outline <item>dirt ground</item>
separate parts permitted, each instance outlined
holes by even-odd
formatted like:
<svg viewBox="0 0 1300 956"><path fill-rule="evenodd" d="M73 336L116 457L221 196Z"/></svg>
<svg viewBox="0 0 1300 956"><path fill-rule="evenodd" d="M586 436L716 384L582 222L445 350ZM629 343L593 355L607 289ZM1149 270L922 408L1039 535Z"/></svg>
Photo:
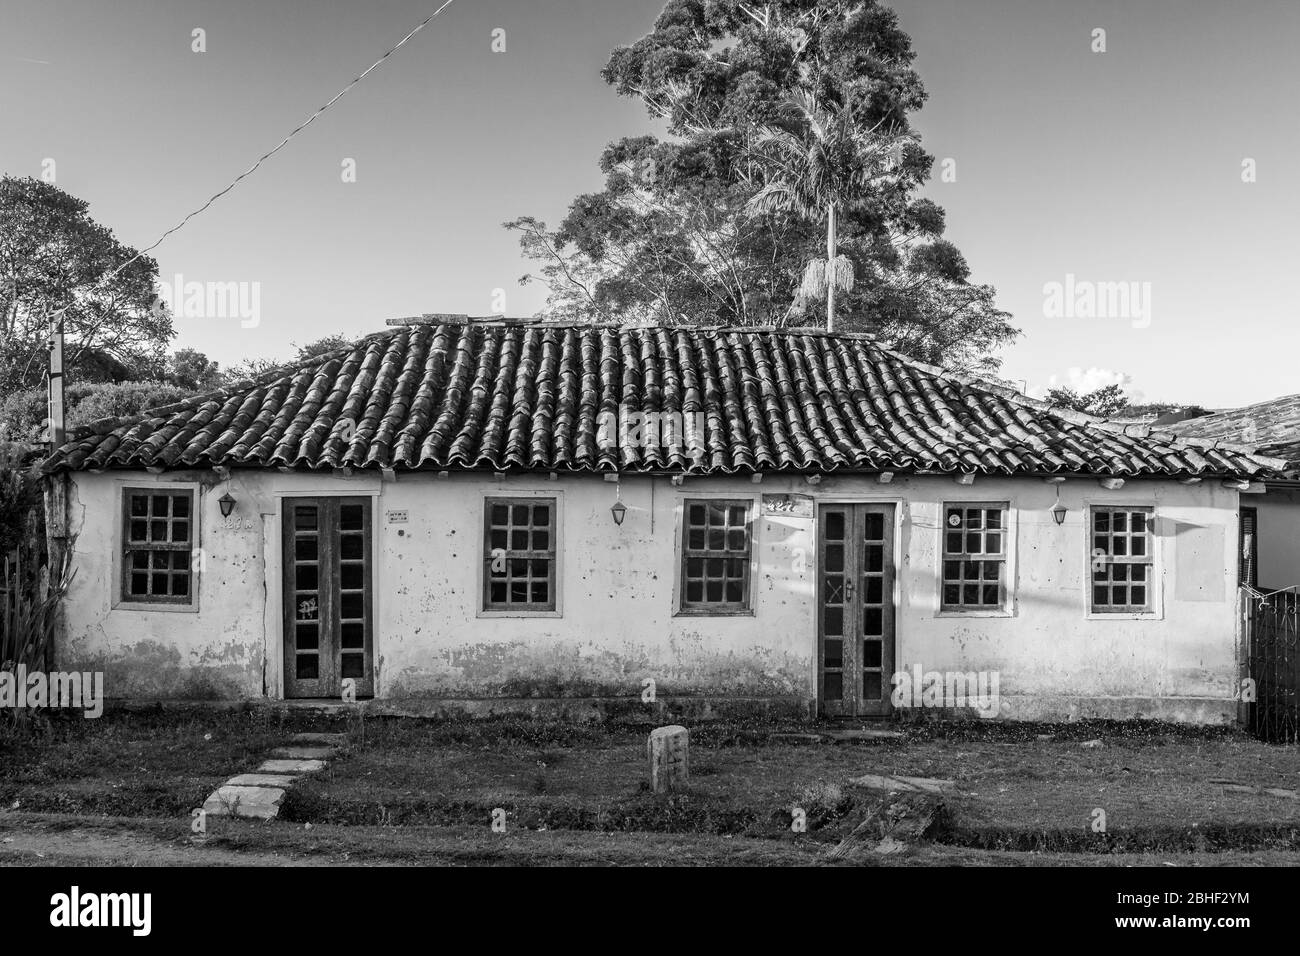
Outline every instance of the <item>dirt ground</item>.
<svg viewBox="0 0 1300 956"><path fill-rule="evenodd" d="M987 723L903 726L901 736L839 743L778 736L811 728L710 722L691 727L691 784L688 792L665 798L645 792L645 726L574 726L525 718L473 721L283 719L264 712L123 714L96 721L56 721L27 734L0 739L0 865L552 865L1135 865L1300 865L1300 748L1267 746L1231 730L1181 728L1155 724L1008 725ZM347 744L326 770L291 787L276 821L264 823L208 816L206 834L192 834L189 815L225 778L253 769L270 750L301 729L346 733ZM853 783L865 774L934 778L949 782L930 802L924 828L901 841L850 838L897 796ZM492 830L493 811L504 812L505 832Z"/></svg>
<svg viewBox="0 0 1300 956"><path fill-rule="evenodd" d="M478 866L482 865L781 866L835 865L850 866L1165 866L1192 867L1300 865L1300 851L1194 853L1083 854L988 851L923 843L897 856L881 857L865 851L844 860L827 860L825 845L790 841L758 841L711 835L522 830L501 835L474 826L432 827L316 826L219 820L202 840L184 834L184 825L148 819L111 819L92 821L69 815L11 814L0 818L0 866L400 866L415 865Z"/></svg>

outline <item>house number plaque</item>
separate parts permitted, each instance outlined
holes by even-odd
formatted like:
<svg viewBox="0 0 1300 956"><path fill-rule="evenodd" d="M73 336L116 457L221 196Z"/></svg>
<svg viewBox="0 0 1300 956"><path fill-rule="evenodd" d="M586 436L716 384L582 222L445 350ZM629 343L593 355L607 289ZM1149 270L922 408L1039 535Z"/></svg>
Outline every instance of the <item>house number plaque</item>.
<svg viewBox="0 0 1300 956"><path fill-rule="evenodd" d="M813 500L811 496L796 494L763 494L762 499L762 506L763 514L767 516L777 516L807 518L811 519L813 515Z"/></svg>

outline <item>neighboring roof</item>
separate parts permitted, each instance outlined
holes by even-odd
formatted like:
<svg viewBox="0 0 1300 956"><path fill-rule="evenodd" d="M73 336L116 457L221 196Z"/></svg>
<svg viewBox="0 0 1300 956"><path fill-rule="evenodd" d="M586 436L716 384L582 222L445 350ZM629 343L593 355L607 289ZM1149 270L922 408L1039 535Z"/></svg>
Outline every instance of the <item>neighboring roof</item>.
<svg viewBox="0 0 1300 956"><path fill-rule="evenodd" d="M1191 419L1202 417L1209 413L1205 409L1194 406L1185 406L1180 408L1167 411L1155 417L1152 422L1153 425L1167 427Z"/></svg>
<svg viewBox="0 0 1300 956"><path fill-rule="evenodd" d="M1295 461L1300 459L1300 393L1240 408L1228 410L1178 423L1172 429L1185 439L1195 441L1220 440L1258 449L1260 453Z"/></svg>
<svg viewBox="0 0 1300 956"><path fill-rule="evenodd" d="M794 330L439 322L403 325L366 337L354 346L312 358L237 387L149 411L139 420L95 423L55 452L43 466L47 472L68 469L234 467L624 471L735 472L786 470L801 472L908 470L1119 475L1265 475L1278 463L1229 448L1201 448L1139 426L1123 428L1026 398L1013 390L912 361L879 345L871 336ZM620 447L617 433L601 426L621 405L633 410L676 411L704 416L703 449L694 460L688 447Z"/></svg>

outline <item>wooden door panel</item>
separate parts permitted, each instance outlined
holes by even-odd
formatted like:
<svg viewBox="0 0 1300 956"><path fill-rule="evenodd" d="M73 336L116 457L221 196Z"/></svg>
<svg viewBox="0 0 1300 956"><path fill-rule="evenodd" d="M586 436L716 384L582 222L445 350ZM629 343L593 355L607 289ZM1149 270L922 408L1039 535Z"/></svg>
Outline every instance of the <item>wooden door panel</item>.
<svg viewBox="0 0 1300 956"><path fill-rule="evenodd" d="M294 698L339 698L344 679L354 679L358 697L373 695L373 654L372 521L370 500L365 498L286 499L283 503L282 558L284 569L284 696Z"/></svg>
<svg viewBox="0 0 1300 956"><path fill-rule="evenodd" d="M861 554L858 599L861 626L858 645L861 649L859 664L861 675L859 714L866 716L887 716L891 711L890 700L891 680L894 670L894 616L892 543L893 539L892 506L880 505L863 505L862 510L860 549Z"/></svg>
<svg viewBox="0 0 1300 956"><path fill-rule="evenodd" d="M369 499L340 499L338 503L338 519L334 528L336 553L334 591L337 596L337 635L335 665L338 684L347 679L353 679L358 697L373 696L372 637L372 605L373 599L371 559L371 509Z"/></svg>
<svg viewBox="0 0 1300 956"><path fill-rule="evenodd" d="M819 508L818 539L818 603L817 626L818 693L821 712L827 716L886 716L891 712L890 693L895 661L895 610L894 605L893 506L886 504L837 504Z"/></svg>
<svg viewBox="0 0 1300 956"><path fill-rule="evenodd" d="M325 500L287 499L283 504L284 634L284 680L286 697L324 697L329 695L331 659L329 644L329 599L330 540L327 533L328 513Z"/></svg>
<svg viewBox="0 0 1300 956"><path fill-rule="evenodd" d="M829 716L852 716L854 696L852 684L853 667L851 661L845 666L846 644L852 645L852 635L856 633L850 596L852 590L851 547L853 513L850 507L828 506L821 510L819 522L819 549L817 565L819 578L818 613L818 691L823 713Z"/></svg>

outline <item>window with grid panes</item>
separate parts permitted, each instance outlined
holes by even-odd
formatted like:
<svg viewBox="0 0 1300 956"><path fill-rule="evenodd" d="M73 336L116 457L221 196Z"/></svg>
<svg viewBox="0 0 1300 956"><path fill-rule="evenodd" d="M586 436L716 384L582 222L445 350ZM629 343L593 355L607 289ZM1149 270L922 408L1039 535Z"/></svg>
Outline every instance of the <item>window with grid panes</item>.
<svg viewBox="0 0 1300 956"><path fill-rule="evenodd" d="M1139 613L1152 611L1152 576L1153 564L1151 542L1152 512L1150 508L1128 507L1092 507L1091 512L1091 573L1092 587L1091 610L1100 613Z"/></svg>
<svg viewBox="0 0 1300 956"><path fill-rule="evenodd" d="M944 542L941 611L1000 610L1005 601L1007 536L1006 521L1007 503L957 503L944 505Z"/></svg>
<svg viewBox="0 0 1300 956"><path fill-rule="evenodd" d="M556 607L555 589L556 585L556 498L488 498L485 503L485 542L484 611L554 611Z"/></svg>
<svg viewBox="0 0 1300 956"><path fill-rule="evenodd" d="M169 604L188 604L192 602L193 580L192 562L193 538L193 491L149 488L125 488L123 495L123 561L122 600L126 602Z"/></svg>
<svg viewBox="0 0 1300 956"><path fill-rule="evenodd" d="M747 611L749 607L749 585L751 538L749 521L751 502L744 500L686 500L684 509L681 596L680 609L686 612L702 613Z"/></svg>

